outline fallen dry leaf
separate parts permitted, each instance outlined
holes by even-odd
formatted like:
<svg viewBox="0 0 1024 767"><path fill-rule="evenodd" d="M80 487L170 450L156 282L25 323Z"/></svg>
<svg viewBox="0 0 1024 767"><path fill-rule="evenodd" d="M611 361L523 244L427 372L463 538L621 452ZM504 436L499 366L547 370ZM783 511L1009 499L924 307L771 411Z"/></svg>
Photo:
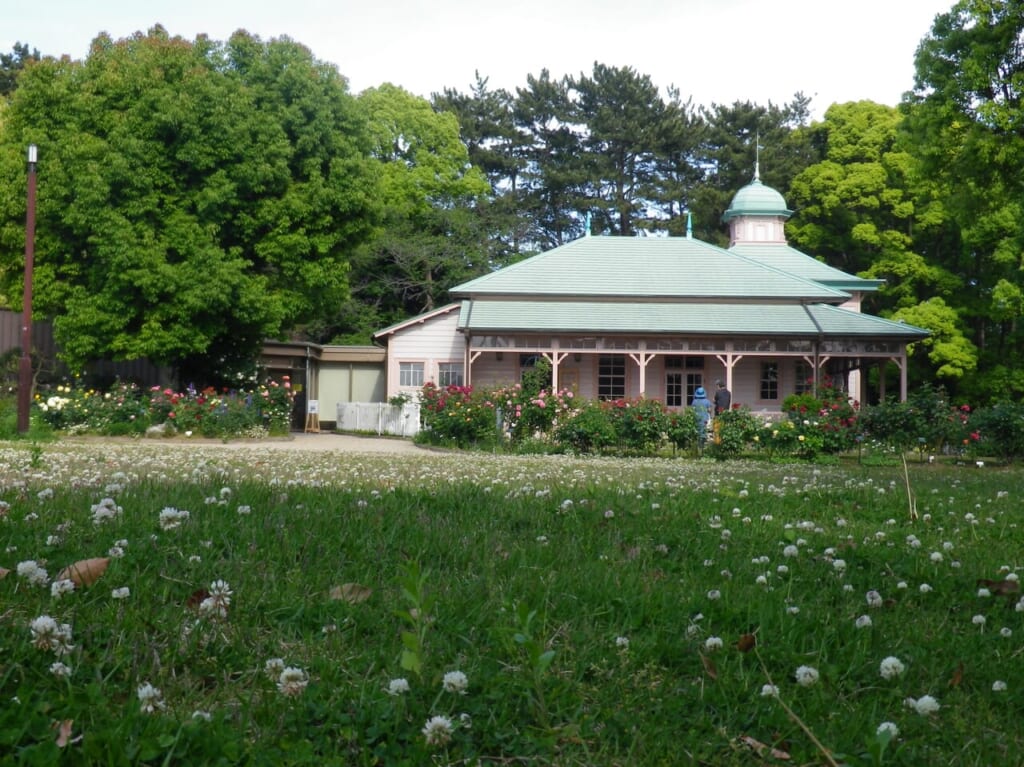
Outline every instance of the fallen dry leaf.
<svg viewBox="0 0 1024 767"><path fill-rule="evenodd" d="M1008 580L1000 580L978 579L976 584L979 588L983 587L988 589L993 596L1003 596L1014 595L1020 592L1020 585L1018 581Z"/></svg>
<svg viewBox="0 0 1024 767"><path fill-rule="evenodd" d="M67 746L71 739L73 720L67 719L60 722L54 722L52 727L56 732L56 744L59 748L63 748Z"/></svg>
<svg viewBox="0 0 1024 767"><path fill-rule="evenodd" d="M705 671L710 679L717 680L717 669L713 661L708 657L703 654L700 654L701 660Z"/></svg>
<svg viewBox="0 0 1024 767"><path fill-rule="evenodd" d="M963 662L960 661L950 680L949 685L954 688L959 686L961 684L963 676L964 668Z"/></svg>
<svg viewBox="0 0 1024 767"><path fill-rule="evenodd" d="M739 742L752 750L759 756L763 758L769 756L772 758L780 760L788 760L792 758L788 752L777 749L746 735L738 737Z"/></svg>
<svg viewBox="0 0 1024 767"><path fill-rule="evenodd" d="M187 607L191 609L198 609L199 606L203 601L211 596L210 592L203 588L201 588L194 591L188 598L186 602Z"/></svg>
<svg viewBox="0 0 1024 767"><path fill-rule="evenodd" d="M745 653L751 651L756 645L756 637L753 633L742 634L737 643L737 649L741 652Z"/></svg>
<svg viewBox="0 0 1024 767"><path fill-rule="evenodd" d="M356 604L367 600L373 593L372 589L357 583L346 583L339 586L332 587L330 591L330 598L333 600L338 600L347 602L351 604Z"/></svg>
<svg viewBox="0 0 1024 767"><path fill-rule="evenodd" d="M77 587L91 586L103 575L110 563L110 559L106 557L93 558L76 562L63 569L57 576L55 580L72 580Z"/></svg>
<svg viewBox="0 0 1024 767"><path fill-rule="evenodd" d="M10 571L11 570L5 569L7 568L0 567L0 579L2 579L8 575Z"/></svg>

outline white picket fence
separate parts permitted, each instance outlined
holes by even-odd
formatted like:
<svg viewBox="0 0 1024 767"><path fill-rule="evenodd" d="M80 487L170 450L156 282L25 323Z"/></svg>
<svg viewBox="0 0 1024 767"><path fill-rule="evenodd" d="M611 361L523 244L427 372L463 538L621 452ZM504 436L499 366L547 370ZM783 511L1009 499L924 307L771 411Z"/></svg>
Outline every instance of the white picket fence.
<svg viewBox="0 0 1024 767"><path fill-rule="evenodd" d="M383 403L349 403L337 403L337 417L336 428L342 431L369 432L399 436L412 437L420 431L420 412L418 403L410 403L400 406Z"/></svg>

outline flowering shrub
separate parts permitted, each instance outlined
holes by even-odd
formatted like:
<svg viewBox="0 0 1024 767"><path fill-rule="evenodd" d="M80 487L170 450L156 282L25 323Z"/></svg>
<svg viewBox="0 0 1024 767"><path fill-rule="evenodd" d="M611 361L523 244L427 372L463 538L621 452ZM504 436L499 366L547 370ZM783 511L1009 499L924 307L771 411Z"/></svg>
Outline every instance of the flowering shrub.
<svg viewBox="0 0 1024 767"><path fill-rule="evenodd" d="M554 434L556 443L564 446L571 451L582 454L603 452L617 443L617 432L602 402L594 401L586 401L579 406L571 416L560 421L556 427Z"/></svg>
<svg viewBox="0 0 1024 767"><path fill-rule="evenodd" d="M711 425L712 433L708 448L711 455L718 459L724 459L738 457L751 445L755 443L760 424L755 416L745 407L735 408L717 415Z"/></svg>
<svg viewBox="0 0 1024 767"><path fill-rule="evenodd" d="M796 455L811 459L821 452L832 454L848 451L855 446L859 427L858 420L859 403L851 402L847 393L833 385L832 380L826 377L815 396L807 393L787 397L783 403L783 409L797 428L796 441L791 447Z"/></svg>
<svg viewBox="0 0 1024 767"><path fill-rule="evenodd" d="M666 435L675 450L690 450L698 444L700 426L696 412L693 408L688 408L682 411L675 411L667 414Z"/></svg>
<svg viewBox="0 0 1024 767"><path fill-rule="evenodd" d="M35 406L42 418L53 428L58 430L109 435L142 434L151 425L165 424L169 433L188 432L207 437L257 436L286 434L290 429L293 395L289 381L286 376L281 382L269 381L253 390L223 390L219 392L211 388L198 392L191 388L184 392L156 386L144 393L136 384L119 382L108 393L66 385L58 386L51 394L37 394Z"/></svg>
<svg viewBox="0 0 1024 767"><path fill-rule="evenodd" d="M569 415L576 409L574 394L570 389L564 389L554 392L545 387L533 392L524 384L516 384L510 387L496 389L489 397L501 410L506 431L514 442L549 433L559 417Z"/></svg>
<svg viewBox="0 0 1024 767"><path fill-rule="evenodd" d="M135 384L118 382L110 391L105 393L92 389L83 389L68 385L57 386L54 392L46 396L36 394L35 405L43 420L56 430L67 430L119 435L143 432L150 424L146 403L139 387Z"/></svg>
<svg viewBox="0 0 1024 767"><path fill-rule="evenodd" d="M968 427L961 439L962 449L969 455L983 454L995 456L1005 461L1024 456L1024 404L1005 402L974 411L964 423Z"/></svg>
<svg viewBox="0 0 1024 767"><path fill-rule="evenodd" d="M423 427L422 438L441 444L451 444L461 447L482 444L493 444L497 431L496 418L493 400L482 392L475 392L470 386L455 386L439 387L432 382L427 382L420 392L421 420Z"/></svg>
<svg viewBox="0 0 1024 767"><path fill-rule="evenodd" d="M605 403L605 408L610 416L621 447L628 450L641 451L656 449L664 442L669 424L669 419L665 407L657 400L642 398L636 400L620 399Z"/></svg>

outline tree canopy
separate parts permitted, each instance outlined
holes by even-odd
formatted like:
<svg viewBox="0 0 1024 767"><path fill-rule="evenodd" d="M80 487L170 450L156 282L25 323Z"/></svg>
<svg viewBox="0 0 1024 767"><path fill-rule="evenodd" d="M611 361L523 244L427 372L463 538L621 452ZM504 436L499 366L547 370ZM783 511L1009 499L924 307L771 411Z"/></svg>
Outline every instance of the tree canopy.
<svg viewBox="0 0 1024 767"><path fill-rule="evenodd" d="M911 382L939 380L950 389L989 399L1024 396L1024 250L1024 0L961 0L938 17L916 51L914 86L897 108L864 101L832 105L813 123L809 99L798 91L787 104L692 104L675 85L663 87L636 69L595 63L589 71L558 78L543 69L512 90L494 89L480 72L466 92L447 88L427 101L387 83L352 96L342 75L287 38L264 41L241 31L225 42L172 38L160 27L118 42L100 35L84 61L47 59L20 43L0 60L0 292L13 303L20 297L25 195L24 148L39 145L35 310L52 319L69 362L144 356L189 370L229 371L254 358L263 339L288 334L317 341L367 342L381 326L442 304L452 285L584 234L682 235L691 215L695 237L727 245L722 212L754 174L781 193L795 213L786 226L791 244L841 270L884 281L863 303L867 311L929 327L935 335L911 354Z"/></svg>
<svg viewBox="0 0 1024 767"><path fill-rule="evenodd" d="M347 296L347 257L370 235L375 218L377 177L368 157L370 133L339 72L315 60L307 49L285 38L265 42L241 31L223 45L201 37L191 43L157 28L122 41L98 36L84 62L44 58L21 73L0 139L0 246L3 260L2 285L9 295L20 294L23 269L16 245L24 239L24 145L39 145L38 237L34 278L35 314L54 318L55 335L72 367L97 358L130 359L145 357L179 367L183 374L207 379L251 365L264 341L337 307Z"/></svg>

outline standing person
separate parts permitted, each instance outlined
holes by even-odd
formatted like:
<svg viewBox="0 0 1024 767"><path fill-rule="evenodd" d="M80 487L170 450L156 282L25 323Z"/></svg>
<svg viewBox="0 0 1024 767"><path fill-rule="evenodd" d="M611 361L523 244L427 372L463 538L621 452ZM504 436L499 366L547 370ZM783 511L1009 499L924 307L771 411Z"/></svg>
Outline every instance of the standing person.
<svg viewBox="0 0 1024 767"><path fill-rule="evenodd" d="M696 389L690 405L694 410L697 417L698 433L698 445L702 451L706 440L707 426L711 418L713 410L713 406L711 402L707 397L704 387L701 386Z"/></svg>
<svg viewBox="0 0 1024 767"><path fill-rule="evenodd" d="M723 381L718 380L714 400L715 414L717 415L729 410L731 405L731 393Z"/></svg>

